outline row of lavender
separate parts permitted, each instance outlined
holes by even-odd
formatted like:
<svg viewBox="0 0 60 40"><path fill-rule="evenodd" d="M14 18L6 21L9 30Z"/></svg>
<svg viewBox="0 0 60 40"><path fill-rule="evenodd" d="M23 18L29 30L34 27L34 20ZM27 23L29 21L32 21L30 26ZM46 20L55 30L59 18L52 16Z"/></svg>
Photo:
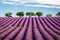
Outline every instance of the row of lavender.
<svg viewBox="0 0 60 40"><path fill-rule="evenodd" d="M60 40L60 17L18 17L20 18L16 17L9 17L11 18L4 17L0 17L0 40Z"/></svg>

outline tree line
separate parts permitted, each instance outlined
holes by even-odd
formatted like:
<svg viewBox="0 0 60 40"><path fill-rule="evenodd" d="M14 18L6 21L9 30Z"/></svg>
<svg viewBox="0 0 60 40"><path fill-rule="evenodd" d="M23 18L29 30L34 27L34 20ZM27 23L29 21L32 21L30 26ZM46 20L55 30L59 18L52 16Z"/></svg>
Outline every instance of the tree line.
<svg viewBox="0 0 60 40"><path fill-rule="evenodd" d="M26 16L43 16L43 12L35 12L37 13L31 12L26 12ZM24 16L24 12L17 12L16 15L20 17L23 16ZM11 14L12 16L12 12L9 12L5 13L5 16L8 17L12 17ZM52 14L48 14L45 16L50 17L52 16ZM59 11L56 15L56 16L60 16L60 12Z"/></svg>

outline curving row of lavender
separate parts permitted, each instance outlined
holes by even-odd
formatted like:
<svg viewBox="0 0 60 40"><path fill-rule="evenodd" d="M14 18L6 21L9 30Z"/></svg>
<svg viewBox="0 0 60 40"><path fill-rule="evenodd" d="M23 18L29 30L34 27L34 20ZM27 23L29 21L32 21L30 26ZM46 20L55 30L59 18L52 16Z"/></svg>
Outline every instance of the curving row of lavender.
<svg viewBox="0 0 60 40"><path fill-rule="evenodd" d="M9 17L11 18L5 17L0 17L0 40L60 40L60 17L18 17L20 18L16 17Z"/></svg>

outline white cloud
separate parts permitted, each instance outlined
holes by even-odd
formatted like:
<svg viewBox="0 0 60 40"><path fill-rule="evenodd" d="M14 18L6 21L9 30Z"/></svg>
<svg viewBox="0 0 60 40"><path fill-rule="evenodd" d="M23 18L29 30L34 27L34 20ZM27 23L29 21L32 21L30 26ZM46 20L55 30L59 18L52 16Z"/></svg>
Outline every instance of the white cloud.
<svg viewBox="0 0 60 40"><path fill-rule="evenodd" d="M25 6L37 7L41 7L50 8L60 8L59 6L54 6L42 5L30 5L32 4L29 5L25 4Z"/></svg>
<svg viewBox="0 0 60 40"><path fill-rule="evenodd" d="M43 4L51 4L56 5L60 5L60 0L36 0L36 2Z"/></svg>
<svg viewBox="0 0 60 40"><path fill-rule="evenodd" d="M14 2L3 2L1 3L8 4L14 4Z"/></svg>
<svg viewBox="0 0 60 40"><path fill-rule="evenodd" d="M39 7L52 8L60 8L60 0L2 0L1 2L5 4L8 4L19 5L29 6L34 7Z"/></svg>

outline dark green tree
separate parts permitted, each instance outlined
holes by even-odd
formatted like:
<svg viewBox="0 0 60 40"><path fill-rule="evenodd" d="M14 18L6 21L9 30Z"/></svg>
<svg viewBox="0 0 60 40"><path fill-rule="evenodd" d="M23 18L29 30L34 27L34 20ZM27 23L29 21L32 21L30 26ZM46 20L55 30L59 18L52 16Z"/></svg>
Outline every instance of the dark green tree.
<svg viewBox="0 0 60 40"><path fill-rule="evenodd" d="M26 15L29 16L35 16L34 12L26 12Z"/></svg>
<svg viewBox="0 0 60 40"><path fill-rule="evenodd" d="M53 16L50 14L45 15L48 17L49 17Z"/></svg>
<svg viewBox="0 0 60 40"><path fill-rule="evenodd" d="M56 16L60 16L60 12L59 11L56 15Z"/></svg>
<svg viewBox="0 0 60 40"><path fill-rule="evenodd" d="M24 16L24 12L17 12L16 15L20 17L23 16Z"/></svg>
<svg viewBox="0 0 60 40"><path fill-rule="evenodd" d="M11 15L13 14L10 12L8 12L4 15L7 17L13 17Z"/></svg>
<svg viewBox="0 0 60 40"><path fill-rule="evenodd" d="M43 16L43 13L41 12L36 12L36 15L39 16Z"/></svg>

